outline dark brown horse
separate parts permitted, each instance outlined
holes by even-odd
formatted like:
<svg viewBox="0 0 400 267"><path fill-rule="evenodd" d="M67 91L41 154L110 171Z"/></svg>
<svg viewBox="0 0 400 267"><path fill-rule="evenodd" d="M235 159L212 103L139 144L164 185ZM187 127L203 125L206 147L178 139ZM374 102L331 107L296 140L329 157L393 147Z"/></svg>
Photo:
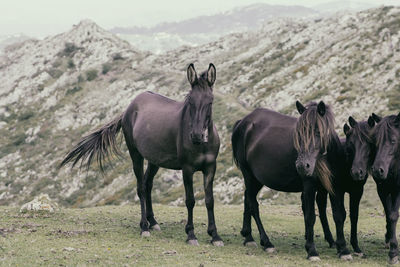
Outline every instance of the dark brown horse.
<svg viewBox="0 0 400 267"><path fill-rule="evenodd" d="M218 133L212 119L213 87L216 77L216 70L214 65L210 64L208 69L198 77L192 63L187 70L187 76L192 89L182 103L151 92L142 93L135 98L124 113L111 122L81 140L63 160L61 166L73 161L73 167L80 159L89 166L95 156L101 169L106 157L114 152L118 154L116 136L122 127L127 146L133 163L133 169L137 179L137 193L140 199L141 211L141 219L140 224L142 236L150 236L149 228L161 229L155 219L152 207L151 192L153 184L153 179L160 167L169 169L182 170L186 196L186 204L188 212L188 217L185 229L188 243L194 245L199 244L194 233L193 218L193 210L195 203L193 188L193 173L200 170L204 176L205 201L208 214L208 233L212 238L212 243L217 246L222 246L223 242L217 233L214 216L213 182L216 169L216 161L220 144ZM145 158L149 163L146 171L143 175L143 162Z"/></svg>
<svg viewBox="0 0 400 267"><path fill-rule="evenodd" d="M363 194L363 191L374 156L374 151L371 136L375 123L371 115L367 121L357 122L354 118L349 117L349 127L346 123L344 126L345 139L339 139L343 148L344 154L342 155L345 159L341 168L341 175L336 176L332 179L332 183L334 194L331 198L337 204L335 220L337 235L336 245L339 253L343 254L343 249L345 246L345 241L343 231L343 227L346 216L344 204L344 194L349 192L351 231L351 237L350 242L356 255L360 256L364 255L358 244L357 231L357 227L360 201ZM317 201L321 222L324 230L325 238L331 246L334 244L326 216L326 203L327 193L322 192L318 192L317 197Z"/></svg>
<svg viewBox="0 0 400 267"><path fill-rule="evenodd" d="M335 172L343 165L338 161L342 152L340 141L334 129L334 116L330 108L321 101L317 104L313 102L304 107L300 102L296 102L297 109L301 115L298 119L293 117L284 115L267 109L258 108L235 124L232 136L233 157L237 165L243 173L245 185L243 226L241 233L245 239L245 244L253 244L254 240L251 234L251 215L255 220L260 234L261 244L268 253L275 250L266 233L260 220L258 204L256 197L260 189L265 185L275 190L287 192L302 192L302 206L304 214L307 258L311 260L320 260L314 243L315 205L316 192L332 192L331 176L341 175ZM342 254L350 254L344 246Z"/></svg>
<svg viewBox="0 0 400 267"><path fill-rule="evenodd" d="M374 137L376 148L376 154L374 162L372 166L372 174L377 186L378 194L385 210L386 222L386 228L385 241L388 246L390 246L389 257L389 263L395 264L399 262L398 257L398 242L396 236L396 227L399 215L400 199L400 112L397 116L393 115L382 118L372 113L374 120L378 123L374 132Z"/></svg>

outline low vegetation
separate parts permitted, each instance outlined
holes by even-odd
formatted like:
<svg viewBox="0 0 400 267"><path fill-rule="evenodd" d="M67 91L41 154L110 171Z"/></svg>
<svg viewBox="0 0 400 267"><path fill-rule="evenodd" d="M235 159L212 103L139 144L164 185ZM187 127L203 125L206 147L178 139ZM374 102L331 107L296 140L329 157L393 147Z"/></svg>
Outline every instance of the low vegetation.
<svg viewBox="0 0 400 267"><path fill-rule="evenodd" d="M62 266L95 265L134 266L340 266L384 266L387 261L387 251L384 247L384 218L382 209L368 208L362 209L359 222L359 242L366 255L365 259L354 256L353 262L344 262L337 258L335 249L329 248L323 237L322 229L318 220L315 227L316 243L322 261L314 263L307 261L304 247L304 223L300 205L261 205L260 210L265 228L277 250L276 254L268 254L259 247L249 248L242 245L243 240L240 234L242 215L242 206L216 206L215 211L218 230L225 243L225 247L214 247L209 243L210 238L207 234L207 215L205 206L196 206L194 210L195 231L201 245L194 247L185 244L186 235L184 231L186 220L186 208L161 205L155 205L155 214L162 228L161 232L151 232L150 238L141 238L139 232L140 208L139 205L109 206L80 209L64 209L53 214L43 213L19 213L17 208L0 207L0 265L11 266L35 266L39 265ZM253 234L258 244L260 238L253 222ZM349 223L347 219L345 230L347 242L349 240ZM333 229L333 223L331 219L330 224Z"/></svg>

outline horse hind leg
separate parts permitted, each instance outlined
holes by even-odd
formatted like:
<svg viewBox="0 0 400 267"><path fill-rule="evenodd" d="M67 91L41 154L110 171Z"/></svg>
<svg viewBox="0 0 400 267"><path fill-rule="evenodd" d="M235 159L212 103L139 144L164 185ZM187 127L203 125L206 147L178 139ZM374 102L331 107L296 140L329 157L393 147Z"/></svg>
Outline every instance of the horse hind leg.
<svg viewBox="0 0 400 267"><path fill-rule="evenodd" d="M151 193L153 185L153 180L159 168L159 167L149 162L146 171L144 175L144 182L146 186L146 211L147 211L146 215L147 221L148 221L150 225L150 229L158 231L162 230L161 229L159 225L155 219L154 216L152 205L152 200Z"/></svg>
<svg viewBox="0 0 400 267"><path fill-rule="evenodd" d="M252 173L245 168L243 168L242 171L244 177L246 189L245 194L245 199L248 199L248 202L250 213L253 217L256 223L260 236L260 244L266 252L271 253L275 252L274 245L270 241L265 231L259 215L259 206L258 202L256 198L258 193L263 185L259 182L255 178ZM247 213L244 217L244 225L245 231L247 226L251 224L251 220L249 220ZM247 235L248 238L252 238L251 235L251 228L247 228L250 229L250 235L251 236ZM245 208L246 210L246 205Z"/></svg>
<svg viewBox="0 0 400 267"><path fill-rule="evenodd" d="M240 233L245 239L243 243L244 246L254 247L258 246L254 239L252 235L251 222L251 214L249 200L247 196L247 190L245 190L244 199L244 207L243 220L243 224L242 229Z"/></svg>
<svg viewBox="0 0 400 267"><path fill-rule="evenodd" d="M140 222L141 234L142 237L146 237L150 236L149 225L146 216L146 186L144 182L143 167L143 161L144 159L141 154L137 151L135 147L128 142L127 143L128 148L132 160L134 173L137 179L137 193L140 200L141 212L141 218Z"/></svg>

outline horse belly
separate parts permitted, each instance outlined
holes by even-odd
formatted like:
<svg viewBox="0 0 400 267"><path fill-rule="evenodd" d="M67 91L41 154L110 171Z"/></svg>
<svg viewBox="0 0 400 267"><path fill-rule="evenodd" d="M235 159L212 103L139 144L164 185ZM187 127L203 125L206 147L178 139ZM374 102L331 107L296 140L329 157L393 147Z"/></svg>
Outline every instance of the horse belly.
<svg viewBox="0 0 400 267"><path fill-rule="evenodd" d="M135 146L138 151L145 159L154 164L160 167L170 169L180 169L181 167L178 159L176 145L175 136L172 131L168 131L168 128L163 128L163 130L158 130L154 128L156 124L148 122L146 123L136 123L133 130L133 137Z"/></svg>
<svg viewBox="0 0 400 267"><path fill-rule="evenodd" d="M287 192L301 192L303 188L301 177L299 176L295 167L295 155L289 150L285 151L285 149L277 147L271 144L268 145L259 143L251 149L247 159L248 163L251 168L252 172L259 182L268 187L275 190Z"/></svg>

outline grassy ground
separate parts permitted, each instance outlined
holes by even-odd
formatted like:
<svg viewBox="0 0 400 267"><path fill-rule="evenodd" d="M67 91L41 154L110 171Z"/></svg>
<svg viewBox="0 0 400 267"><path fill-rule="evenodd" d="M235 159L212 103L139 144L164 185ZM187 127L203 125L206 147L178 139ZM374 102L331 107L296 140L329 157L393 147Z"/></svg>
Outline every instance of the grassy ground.
<svg viewBox="0 0 400 267"><path fill-rule="evenodd" d="M387 251L384 247L383 240L385 224L382 209L366 208L361 211L359 225L359 236L360 246L366 254L366 258L354 257L353 262L343 262L337 258L335 249L329 249L327 243L323 240L322 229L318 220L316 224L316 243L322 262L312 263L306 260L306 253L304 249L304 225L300 205L261 205L260 209L266 230L277 249L277 254L270 255L258 248L243 247L240 233L242 217L242 206L216 206L216 221L219 232L225 243L225 247L214 247L209 243L210 237L206 234L207 224L206 210L204 206L197 206L194 211L195 231L200 243L199 247L186 246L184 228L186 217L186 208L155 205L155 214L162 228L162 232L153 232L150 238L140 238L139 231L140 208L136 205L132 206L108 206L80 209L63 209L55 214L39 213L19 213L16 208L0 207L0 266L35 266L40 265L63 266L110 265L121 266L177 266L308 266L381 266L387 263ZM345 231L349 234L349 223L347 219ZM258 232L253 230L257 242L259 242ZM330 219L331 229L334 223ZM346 234L347 242L350 237Z"/></svg>

